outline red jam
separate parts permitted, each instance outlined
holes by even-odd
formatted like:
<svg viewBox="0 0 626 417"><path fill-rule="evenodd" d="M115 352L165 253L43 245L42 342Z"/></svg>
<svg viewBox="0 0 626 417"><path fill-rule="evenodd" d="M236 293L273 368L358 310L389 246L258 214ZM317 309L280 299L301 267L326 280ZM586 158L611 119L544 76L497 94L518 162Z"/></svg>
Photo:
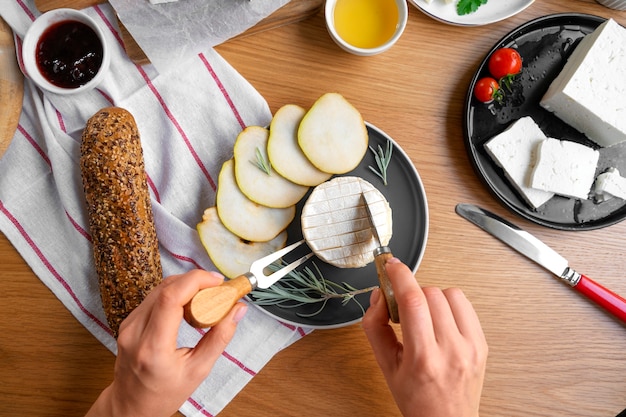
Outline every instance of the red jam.
<svg viewBox="0 0 626 417"><path fill-rule="evenodd" d="M36 52L36 59L38 67L44 77L54 85L64 88L78 88L93 79L101 66L103 58L103 47L100 40L94 30L82 22L68 20L59 22L53 25L44 32L38 42Z"/></svg>

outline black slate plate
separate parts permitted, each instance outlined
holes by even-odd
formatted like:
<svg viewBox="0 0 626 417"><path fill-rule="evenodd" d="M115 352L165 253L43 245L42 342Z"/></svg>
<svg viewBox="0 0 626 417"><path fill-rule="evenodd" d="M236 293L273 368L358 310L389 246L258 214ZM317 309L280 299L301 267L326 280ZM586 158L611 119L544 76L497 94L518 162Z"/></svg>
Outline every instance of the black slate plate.
<svg viewBox="0 0 626 417"><path fill-rule="evenodd" d="M392 159L387 171L388 179L387 187L367 166L376 167L373 155L369 150L359 166L344 176L358 176L369 182L382 192L392 208L393 228L393 235L389 245L394 255L416 272L423 256L426 246L428 231L428 210L426 196L421 179L412 162L399 145L381 130L368 123L369 143L375 150L380 145L384 149L389 139L393 145ZM342 327L358 322L362 319L363 311L353 300L343 306L340 300L331 300L320 313L312 317L303 316L319 309L319 304L288 308L273 306L256 306L270 315L286 323L313 328L322 328L326 329ZM346 283L358 289L362 289L379 285L374 262L362 268L344 269L335 267L324 262L314 256L298 269L315 264L326 279L339 283ZM308 194L297 206L296 218L288 228L288 244L302 239L300 220L301 211ZM370 293L365 293L356 297L364 309L368 309ZM308 248L299 249L286 258L287 262L298 258L308 251Z"/></svg>
<svg viewBox="0 0 626 417"><path fill-rule="evenodd" d="M626 201L615 198L599 204L591 200L582 200L555 196L541 207L534 209L524 201L504 175L503 171L493 162L484 149L484 143L507 128L514 121L525 116L531 116L547 136L579 142L594 148L598 146L549 112L540 107L539 102L552 81L562 69L567 59L583 37L590 33L606 19L601 17L582 14L555 14L533 20L515 29L494 45L480 65L471 81L466 97L464 113L464 131L466 148L476 172L497 199L505 206L522 217L541 225L560 230L589 230L609 226L626 218ZM516 80L514 92L508 95L503 105L479 103L472 95L474 85L481 78L488 75L487 62L489 56L499 47L512 47L518 50L523 60L523 70ZM599 150L600 158L596 175L610 167L617 167L621 173L626 173L626 143Z"/></svg>

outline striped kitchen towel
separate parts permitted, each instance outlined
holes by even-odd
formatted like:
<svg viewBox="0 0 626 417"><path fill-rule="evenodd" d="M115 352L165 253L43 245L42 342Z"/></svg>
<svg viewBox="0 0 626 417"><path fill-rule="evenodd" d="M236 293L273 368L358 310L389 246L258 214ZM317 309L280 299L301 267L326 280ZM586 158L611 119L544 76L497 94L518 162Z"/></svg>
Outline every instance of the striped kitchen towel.
<svg viewBox="0 0 626 417"><path fill-rule="evenodd" d="M0 228L41 280L86 328L112 352L116 353L116 343L106 323L94 268L78 162L81 132L88 118L103 107L118 106L129 110L135 117L141 136L165 276L178 274L193 268L215 269L200 242L195 228L205 208L214 205L217 175L222 163L231 157L233 144L238 133L247 125L267 125L272 117L269 107L259 93L216 52L209 48L164 74L159 74L152 65L137 66L126 57L113 9L106 4L85 9L105 30L113 54L109 73L98 89L76 96L58 96L40 91L26 79L22 114L10 147L0 161ZM188 416L210 416L218 414L275 354L306 335L310 330L277 321L252 307L240 325L233 341L227 348L210 375L179 411ZM18 55L25 31L38 14L33 0L5 0L0 13L15 32ZM194 346L201 336L201 332L181 322L179 345Z"/></svg>

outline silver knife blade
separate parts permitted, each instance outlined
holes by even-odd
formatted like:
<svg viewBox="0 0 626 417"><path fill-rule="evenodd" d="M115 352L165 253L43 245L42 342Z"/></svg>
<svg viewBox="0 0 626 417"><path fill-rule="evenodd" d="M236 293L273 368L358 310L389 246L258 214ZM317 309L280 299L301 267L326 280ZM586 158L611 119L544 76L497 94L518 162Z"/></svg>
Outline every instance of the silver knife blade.
<svg viewBox="0 0 626 417"><path fill-rule="evenodd" d="M382 246L379 232L375 222L373 214L370 207L370 202L366 193L361 193L361 199L365 207L367 213L368 219L372 233L378 247Z"/></svg>
<svg viewBox="0 0 626 417"><path fill-rule="evenodd" d="M568 269L568 261L558 253L534 236L495 214L471 204L461 203L456 206L455 210L459 215L492 235L527 257L548 270L558 277L563 278L567 273Z"/></svg>

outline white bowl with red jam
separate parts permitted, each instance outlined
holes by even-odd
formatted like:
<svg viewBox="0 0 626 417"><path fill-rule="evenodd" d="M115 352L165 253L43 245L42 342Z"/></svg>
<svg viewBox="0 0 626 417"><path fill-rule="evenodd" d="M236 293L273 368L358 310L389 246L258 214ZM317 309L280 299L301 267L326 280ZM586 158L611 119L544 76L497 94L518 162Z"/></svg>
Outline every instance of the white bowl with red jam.
<svg viewBox="0 0 626 417"><path fill-rule="evenodd" d="M56 94L75 94L90 90L97 86L103 79L108 69L110 61L110 53L102 30L96 22L85 13L74 9L62 8L52 10L43 14L37 18L29 28L24 38L22 49L22 56L26 75L41 88Z"/></svg>

